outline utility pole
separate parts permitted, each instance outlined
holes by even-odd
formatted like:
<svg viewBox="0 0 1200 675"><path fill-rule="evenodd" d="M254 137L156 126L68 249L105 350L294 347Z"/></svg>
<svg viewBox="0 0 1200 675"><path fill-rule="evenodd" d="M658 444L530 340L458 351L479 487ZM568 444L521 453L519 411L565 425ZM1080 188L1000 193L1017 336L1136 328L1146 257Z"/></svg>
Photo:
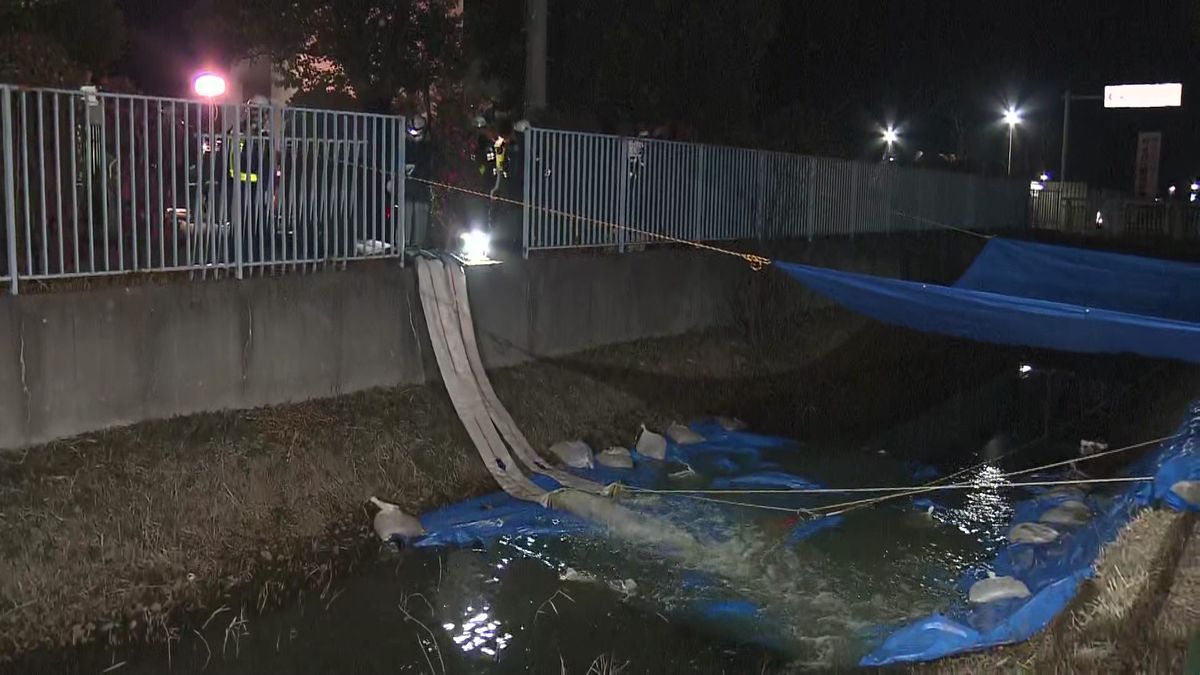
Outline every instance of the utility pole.
<svg viewBox="0 0 1200 675"><path fill-rule="evenodd" d="M525 30L527 39L526 44L525 111L527 117L545 108L547 104L546 74L547 70L547 29L548 13L547 0L526 0Z"/></svg>
<svg viewBox="0 0 1200 675"><path fill-rule="evenodd" d="M1072 100L1085 101L1100 101L1104 100L1104 96L1100 95L1073 95L1068 89L1064 94L1064 110L1061 153L1060 160L1058 180L1066 182L1067 178L1067 161L1069 136L1070 106Z"/></svg>

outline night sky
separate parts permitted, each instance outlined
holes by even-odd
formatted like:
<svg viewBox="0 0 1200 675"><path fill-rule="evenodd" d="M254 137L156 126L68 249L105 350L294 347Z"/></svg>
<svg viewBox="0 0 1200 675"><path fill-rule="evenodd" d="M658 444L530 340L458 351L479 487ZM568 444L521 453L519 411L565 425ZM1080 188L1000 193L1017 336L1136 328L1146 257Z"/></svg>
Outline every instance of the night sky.
<svg viewBox="0 0 1200 675"><path fill-rule="evenodd" d="M1105 110L1099 101L1072 104L1071 176L1106 188L1131 189L1137 131L1164 132L1162 182L1183 184L1200 173L1200 15L1196 0L1107 1L1103 0L980 1L916 0L845 0L820 4L783 0L781 20L757 80L760 115L800 102L834 118L848 157L878 157L878 125L896 123L902 134L901 159L919 150L927 154L959 151L955 122L965 130L961 144L982 171L1001 172L1006 149L1005 130L998 122L1005 100L1019 104L1027 120L1017 133L1015 167L1030 176L1043 168L1058 171L1063 90L1098 95L1107 83L1183 81L1184 109L1144 111ZM186 83L186 73L211 54L213 40L197 31L207 0L122 0L131 40L116 70L131 77L148 93L178 94Z"/></svg>
<svg viewBox="0 0 1200 675"><path fill-rule="evenodd" d="M852 0L824 5L819 17L802 2L785 3L784 20L762 76L763 100L826 99L840 102L845 134L862 138L861 146L869 146L869 130L891 120L903 130L908 148L934 152L955 151L947 120L930 110L956 97L974 132L969 144L999 171L1006 156L1005 128L998 123L1006 99L1020 104L1028 122L1018 130L1015 165L1032 174L1043 168L1057 171L1062 127L1062 93L1068 88L1077 93L1100 94L1105 84L1175 81L1184 83L1184 109L1149 111L1105 110L1100 102L1075 102L1072 106L1069 169L1073 179L1086 179L1102 187L1131 190L1137 131L1163 131L1163 181L1183 181L1200 171L1200 48L1200 13L1186 1L1043 0L1039 2L952 2L929 0L870 2Z"/></svg>

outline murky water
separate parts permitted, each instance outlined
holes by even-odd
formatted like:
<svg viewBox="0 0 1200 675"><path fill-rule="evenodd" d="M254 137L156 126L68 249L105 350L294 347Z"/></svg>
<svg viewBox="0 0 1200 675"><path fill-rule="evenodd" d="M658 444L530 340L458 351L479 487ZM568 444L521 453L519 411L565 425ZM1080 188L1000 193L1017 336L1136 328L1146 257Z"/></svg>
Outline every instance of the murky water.
<svg viewBox="0 0 1200 675"><path fill-rule="evenodd" d="M964 569L991 557L996 536L1007 528L1013 491L1004 488L1000 461L973 468L962 477L975 483L974 490L933 495L938 506L931 515L908 498L848 513L840 524L793 544L787 540L797 522L789 513L657 495L628 496L623 503L701 537L705 547L671 551L603 534L506 537L490 549L381 551L378 561L345 583L303 597L286 610L262 617L219 613L200 631L130 661L119 672L315 673L632 672L756 672L778 666L821 669L854 665L891 627L946 606L961 595L954 583ZM1039 440L1049 427L1072 423L1095 387L1080 387L1072 400L1047 403L1044 375L1018 377L1015 363L1011 373L987 382L897 428L877 430L871 443L858 447L794 444L764 451L762 459L785 471L828 485L908 485L956 470L1026 447L1003 468L1050 461L1071 451L1070 442L1053 447ZM811 506L858 496L788 497L753 495L738 499L762 505ZM664 477L662 486L687 485Z"/></svg>

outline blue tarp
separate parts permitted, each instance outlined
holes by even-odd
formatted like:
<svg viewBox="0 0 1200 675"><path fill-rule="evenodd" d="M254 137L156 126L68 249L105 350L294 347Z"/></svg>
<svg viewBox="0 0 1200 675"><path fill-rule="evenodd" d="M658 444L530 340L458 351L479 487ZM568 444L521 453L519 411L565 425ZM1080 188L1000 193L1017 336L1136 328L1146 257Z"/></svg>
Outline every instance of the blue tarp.
<svg viewBox="0 0 1200 675"><path fill-rule="evenodd" d="M1133 483L1114 497L1084 497L1094 516L1085 526L1064 529L1064 537L1049 545L1007 545L988 564L968 569L958 580L963 599L956 605L897 629L883 625L869 632L877 648L861 660L863 666L930 660L957 653L1022 641L1046 626L1073 598L1080 581L1089 577L1097 554L1139 508L1158 501L1176 509L1194 508L1169 491L1178 480L1200 480L1200 402L1193 405L1177 436L1129 467L1129 476L1155 476L1154 482ZM414 546L489 546L504 539L525 536L557 537L595 532L595 526L568 514L496 493L426 513L421 519L428 533L410 544ZM762 452L802 452L801 446L785 440L741 432L727 432L714 424L699 424L692 427L707 437L704 443L686 446L669 445L668 458L698 468L705 466L721 467L722 461L738 468L740 475L732 478L722 471L700 474L709 484L782 485L817 486L812 481L778 471L773 463L762 460ZM758 606L718 592L718 584L702 575L685 574L685 585L697 592L695 598L680 609L691 617L727 626L731 616L750 622L761 618ZM970 585L990 571L1022 580L1033 594L1029 598L972 606L965 601ZM670 465L635 455L634 470L598 469L580 472L598 480L619 479L626 484L649 487L661 484ZM1073 497L1047 490L1030 490L1031 497L1015 504L1012 524L1035 521L1046 511ZM793 544L844 522L841 516L799 521L788 535L787 544ZM540 475L533 479L548 490L558 487L554 481ZM920 497L912 505L922 511L935 503ZM764 625L761 641L770 644ZM1053 479L1054 475L1037 475L1030 478ZM777 499L804 499L800 496L781 496ZM669 496L659 507L670 508Z"/></svg>
<svg viewBox="0 0 1200 675"><path fill-rule="evenodd" d="M1155 476L1154 483L1134 483L1110 500L1090 496L1085 500L1094 515L1087 524L1074 528L1055 527L1065 534L1053 543L1040 545L1009 544L987 565L968 570L959 584L965 598L971 584L991 571L998 575L1015 577L1027 585L1032 595L1028 598L973 606L963 603L917 621L892 633L881 646L861 660L861 665L872 666L932 660L953 654L1023 641L1045 627L1073 599L1079 582L1093 575L1093 564L1102 546L1113 538L1137 510L1158 500L1174 508L1195 508L1168 491L1173 482L1200 474L1200 457L1196 456L1200 435L1200 406L1195 403L1176 437L1128 469L1130 476ZM1015 505L1012 523L1035 522L1046 511L1075 496L1045 492Z"/></svg>
<svg viewBox="0 0 1200 675"><path fill-rule="evenodd" d="M690 466L713 487L749 486L770 487L820 487L816 483L802 477L773 470L778 466L761 458L763 450L794 451L800 447L793 441L741 431L727 431L714 421L693 424L691 428L705 437L705 442L683 446L669 442L666 463L648 459L631 450L634 469L618 469L599 466L575 472L600 483L618 482L629 486L649 488L661 485L673 462ZM456 546L489 546L505 536L575 534L594 530L594 526L565 512L547 509L535 503L518 500L502 492L498 492L447 506L423 515L420 519L427 534L408 543L417 547ZM535 475L532 480L547 491L561 487L556 481L544 475ZM732 479L722 477L737 473Z"/></svg>
<svg viewBox="0 0 1200 675"><path fill-rule="evenodd" d="M790 263L776 263L780 269L836 302L879 320L919 330L990 342L1089 353L1134 353L1157 358L1172 358L1200 363L1200 265L1018 241L992 239L954 286L905 281Z"/></svg>

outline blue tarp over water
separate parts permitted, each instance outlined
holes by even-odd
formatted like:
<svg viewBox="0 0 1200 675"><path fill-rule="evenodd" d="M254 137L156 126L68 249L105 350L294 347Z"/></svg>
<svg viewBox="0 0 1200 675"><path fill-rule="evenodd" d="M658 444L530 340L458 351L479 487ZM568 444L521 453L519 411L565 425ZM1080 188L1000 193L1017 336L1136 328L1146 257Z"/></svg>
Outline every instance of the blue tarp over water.
<svg viewBox="0 0 1200 675"><path fill-rule="evenodd" d="M1014 577L1027 585L1031 597L972 606L965 601L894 631L879 647L862 659L861 665L876 666L937 659L948 655L1022 641L1046 627L1072 600L1080 582L1092 576L1094 562L1101 548L1112 539L1139 509L1157 502L1178 510L1196 510L1196 506L1181 499L1169 489L1175 482L1200 478L1200 402L1196 402L1176 436L1128 468L1130 476L1153 476L1155 481L1134 483L1111 498L1091 496L1084 499L1094 515L1088 522L1076 527L1058 526L1063 535L1052 544L1009 544L987 565L968 571L961 582L964 598L970 586L989 570L999 575ZM1046 511L1074 497L1048 492L1016 504L1011 524L1037 521Z"/></svg>
<svg viewBox="0 0 1200 675"><path fill-rule="evenodd" d="M886 625L867 630L874 649L862 659L861 665L874 666L936 659L952 654L1025 640L1046 626L1073 598L1081 581L1091 576L1098 552L1140 508L1156 503L1180 510L1198 510L1170 490L1179 481L1200 480L1200 404L1198 400L1174 437L1126 469L1129 476L1154 476L1154 481L1132 483L1116 493L1075 497L1040 488L1015 505L1011 524L1037 521L1047 510L1073 498L1084 499L1093 515L1083 526L1061 528L1063 537L1046 545L1008 544L987 564L967 569L960 579L961 602L904 626ZM599 532L597 526L567 513L496 493L438 509L420 517L428 534L408 543L417 547L462 546L490 546L501 540L542 535L555 538ZM712 483L769 488L781 485L818 486L816 482L782 472L760 455L764 452L796 452L800 447L786 440L742 432L726 432L714 423L692 425L707 441L691 446L670 445L668 455L676 466L683 463L710 477ZM761 618L760 607L737 597L719 595L719 584L697 573L688 573L684 580L696 593L694 600L679 607L685 616L728 628L731 621L755 622ZM1021 580L1031 590L1031 597L973 606L965 601L971 584L989 571ZM596 480L619 480L627 485L650 486L661 480L669 465L634 455L637 468L626 470L600 468L580 472ZM785 538L789 546L844 523L843 516L800 521ZM759 625L757 642L771 646L768 624ZM558 485L542 475L533 479L548 490ZM918 498L913 505L923 509L935 502ZM1050 479L1056 476L1036 475L1029 478ZM929 467L913 467L924 473Z"/></svg>
<svg viewBox="0 0 1200 675"><path fill-rule="evenodd" d="M776 263L779 268L834 301L879 320L920 330L988 342L1092 353L1134 353L1157 358L1172 358L1200 363L1200 265L1026 242L992 239L954 287L892 279L790 263Z"/></svg>

